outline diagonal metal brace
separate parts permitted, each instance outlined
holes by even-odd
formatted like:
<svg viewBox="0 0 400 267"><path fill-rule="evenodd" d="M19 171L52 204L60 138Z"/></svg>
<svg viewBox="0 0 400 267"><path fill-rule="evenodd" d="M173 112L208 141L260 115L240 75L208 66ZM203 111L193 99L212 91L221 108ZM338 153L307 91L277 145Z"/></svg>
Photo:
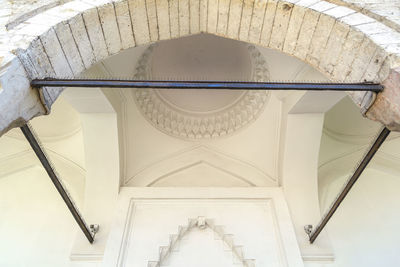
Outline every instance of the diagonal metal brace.
<svg viewBox="0 0 400 267"><path fill-rule="evenodd" d="M94 237L99 228L98 225L94 225L89 228L73 202L70 196L57 175L45 153L31 128L30 128L29 124L25 124L24 126L20 127L21 130L43 166L57 190L61 196L74 218L90 243L94 243Z"/></svg>
<svg viewBox="0 0 400 267"><path fill-rule="evenodd" d="M306 225L304 228L306 233L308 234L310 243L313 243L324 228L340 205L363 172L378 150L390 133L391 131L385 127L384 127L380 133L377 137L367 153L359 164L357 168L351 177L347 182L343 189L333 203L328 211L323 217L317 226L313 231L312 225Z"/></svg>

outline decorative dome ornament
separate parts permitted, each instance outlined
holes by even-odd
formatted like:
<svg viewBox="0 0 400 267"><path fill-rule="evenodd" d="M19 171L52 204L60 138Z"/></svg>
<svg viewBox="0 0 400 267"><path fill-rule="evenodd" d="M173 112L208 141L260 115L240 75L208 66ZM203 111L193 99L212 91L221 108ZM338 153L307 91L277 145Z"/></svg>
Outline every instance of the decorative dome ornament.
<svg viewBox="0 0 400 267"><path fill-rule="evenodd" d="M133 95L137 105L144 117L155 127L163 132L172 136L187 139L207 139L221 137L229 135L242 128L252 122L260 115L267 103L270 95L268 91L256 90L250 91L242 90L238 91L226 90L220 92L210 89L202 89L190 90L189 92L177 91L181 89L134 89ZM250 69L248 77L243 78L247 80L258 81L265 81L269 80L269 71L265 60L262 55L255 46L242 43L240 45L245 47L244 51L248 54ZM154 55L155 50L159 44L154 44L147 48L138 61L134 78L139 80L154 79ZM196 99L196 102L190 106L187 105L188 99ZM202 79L191 79L194 80L207 80L207 77ZM178 98L183 98L180 100L175 100ZM156 79L164 80L157 77ZM188 95L194 93L196 95Z"/></svg>

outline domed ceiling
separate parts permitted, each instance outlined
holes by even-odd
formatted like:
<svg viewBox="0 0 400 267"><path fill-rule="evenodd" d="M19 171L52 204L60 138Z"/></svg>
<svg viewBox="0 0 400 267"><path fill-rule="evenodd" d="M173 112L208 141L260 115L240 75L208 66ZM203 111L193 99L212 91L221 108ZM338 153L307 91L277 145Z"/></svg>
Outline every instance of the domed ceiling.
<svg viewBox="0 0 400 267"><path fill-rule="evenodd" d="M160 130L173 136L192 139L211 138L227 135L245 126L256 119L266 104L269 94L265 91L225 90L199 89L188 90L170 89L135 89L134 94L135 100L142 113L151 124ZM261 53L253 46L240 42L233 42L227 39L209 35L200 35L164 42L148 47L137 62L135 79L148 79L163 80L167 79L182 80L211 80L230 81L234 80L255 81L262 81L269 80L269 73L267 65Z"/></svg>

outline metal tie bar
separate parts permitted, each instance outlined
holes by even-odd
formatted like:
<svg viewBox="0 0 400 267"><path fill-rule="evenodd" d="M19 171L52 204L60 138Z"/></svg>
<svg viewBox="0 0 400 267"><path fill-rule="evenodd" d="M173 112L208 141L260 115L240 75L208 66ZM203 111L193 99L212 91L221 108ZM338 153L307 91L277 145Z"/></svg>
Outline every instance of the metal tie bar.
<svg viewBox="0 0 400 267"><path fill-rule="evenodd" d="M94 243L94 236L98 229L98 225L91 225L89 228L75 206L67 191L64 187L53 168L45 153L35 135L28 124L23 125L25 126L20 127L21 130L43 166L57 190L61 196L74 218L90 243Z"/></svg>
<svg viewBox="0 0 400 267"><path fill-rule="evenodd" d="M340 205L358 179L374 156L378 150L390 133L391 131L385 127L384 127L376 139L367 153L364 157L351 177L337 198L333 203L329 210L317 226L313 232L312 230L312 226L308 225L304 228L309 235L309 240L311 244L313 243L324 228L328 222Z"/></svg>
<svg viewBox="0 0 400 267"><path fill-rule="evenodd" d="M83 79L62 79L46 78L44 79L35 79L31 81L31 86L36 88L43 87L74 87L127 88L144 88L167 89L218 89L241 90L297 90L320 91L365 91L380 92L385 88L380 84L367 82L363 83L296 83L274 82L237 82L215 81L174 81L130 80Z"/></svg>

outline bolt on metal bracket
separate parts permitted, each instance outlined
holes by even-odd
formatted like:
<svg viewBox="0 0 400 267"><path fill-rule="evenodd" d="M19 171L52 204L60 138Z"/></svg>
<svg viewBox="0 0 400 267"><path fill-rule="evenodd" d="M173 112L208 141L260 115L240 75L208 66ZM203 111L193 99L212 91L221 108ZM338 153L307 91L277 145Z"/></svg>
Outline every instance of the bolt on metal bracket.
<svg viewBox="0 0 400 267"><path fill-rule="evenodd" d="M92 224L89 226L90 230L90 231L93 237L94 238L96 234L99 230L100 226L97 224Z"/></svg>
<svg viewBox="0 0 400 267"><path fill-rule="evenodd" d="M312 232L313 228L313 226L311 225L305 225L304 228L305 231L308 236L311 237Z"/></svg>

